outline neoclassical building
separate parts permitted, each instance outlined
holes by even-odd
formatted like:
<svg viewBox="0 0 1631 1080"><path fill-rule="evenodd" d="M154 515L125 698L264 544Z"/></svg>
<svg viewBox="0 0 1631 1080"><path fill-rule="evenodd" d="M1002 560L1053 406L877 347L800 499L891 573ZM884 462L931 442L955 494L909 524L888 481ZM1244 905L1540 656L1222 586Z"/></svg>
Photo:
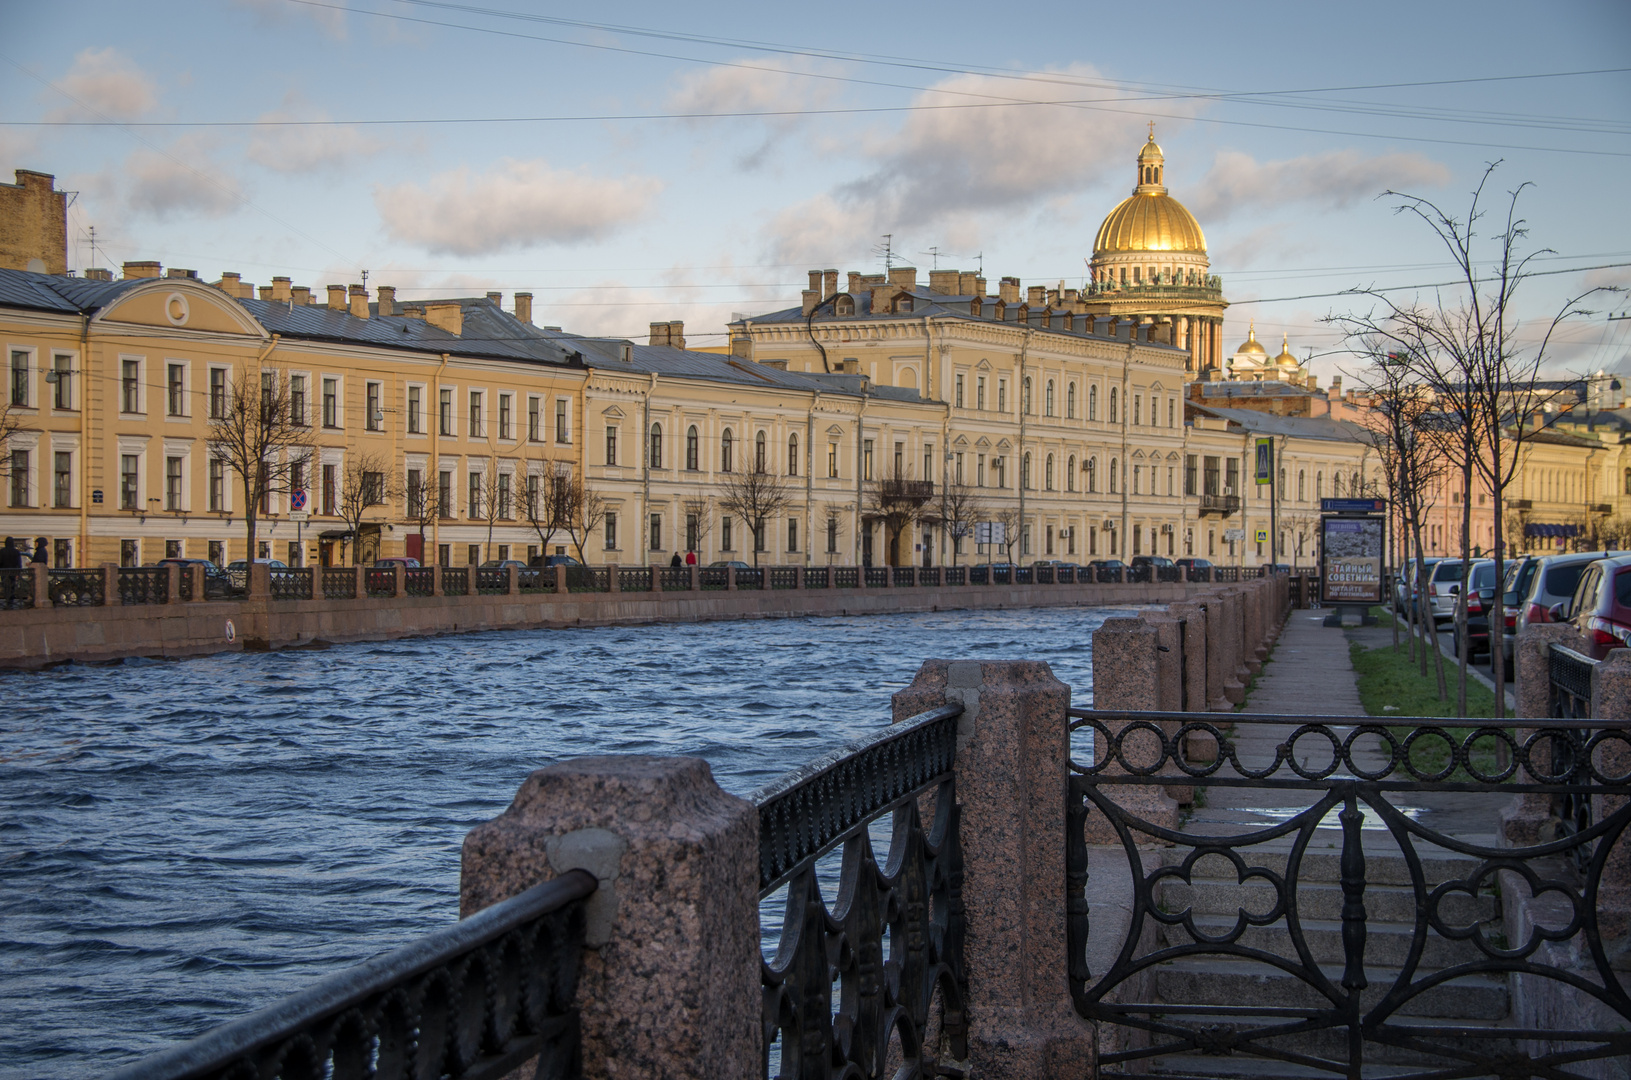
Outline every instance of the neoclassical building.
<svg viewBox="0 0 1631 1080"><path fill-rule="evenodd" d="M1164 154L1152 132L1136 158L1136 183L1131 194L1111 211L1098 230L1090 263L1091 283L1082 297L1088 314L1160 327L1158 335L1187 352L1186 375L1193 380L1223 378L1222 317L1228 302L1223 298L1221 278L1211 275L1204 233L1194 215L1167 191Z"/></svg>

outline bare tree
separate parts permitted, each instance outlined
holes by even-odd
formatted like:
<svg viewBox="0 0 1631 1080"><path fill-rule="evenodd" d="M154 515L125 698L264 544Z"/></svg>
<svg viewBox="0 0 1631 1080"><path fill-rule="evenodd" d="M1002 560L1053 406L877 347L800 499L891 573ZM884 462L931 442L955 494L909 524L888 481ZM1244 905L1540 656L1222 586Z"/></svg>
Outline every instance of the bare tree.
<svg viewBox="0 0 1631 1080"><path fill-rule="evenodd" d="M412 473L405 487L405 514L407 522L416 528L420 543L420 551L424 553L426 530L451 509L443 507L439 487L426 482L421 473Z"/></svg>
<svg viewBox="0 0 1631 1080"><path fill-rule="evenodd" d="M243 492L247 550L246 559L255 559L257 526L266 501L273 495L289 491L296 477L304 477L316 451L306 418L295 413L288 379L278 371L261 371L258 380L247 372L239 373L220 406L220 414L211 416L208 427L209 459L221 463L237 477Z"/></svg>
<svg viewBox="0 0 1631 1080"><path fill-rule="evenodd" d="M1003 545L1006 552L1005 559L1010 565L1013 561L1013 549L1019 538L1021 517L1017 506L1002 506L986 515L991 524L1001 526L1003 535Z"/></svg>
<svg viewBox="0 0 1631 1080"><path fill-rule="evenodd" d="M985 512L985 506L976 489L962 483L947 483L942 485L931 520L951 542L952 566L956 566L961 541L974 534L976 525Z"/></svg>
<svg viewBox="0 0 1631 1080"><path fill-rule="evenodd" d="M699 498L686 500L684 506L687 517L685 542L686 550L696 552L699 560L707 538L712 531L712 500L704 496Z"/></svg>
<svg viewBox="0 0 1631 1080"><path fill-rule="evenodd" d="M13 436L23 430L21 415L14 411L9 398L0 401L0 481L8 481L12 471L11 442Z"/></svg>
<svg viewBox="0 0 1631 1080"><path fill-rule="evenodd" d="M554 511L561 530L567 533L578 551L580 560L587 564L588 560L585 546L589 536L605 522L608 511L604 498L580 478L562 475L553 478L550 495L555 501Z"/></svg>
<svg viewBox="0 0 1631 1080"><path fill-rule="evenodd" d="M1523 442L1546 425L1531 422L1551 394L1540 382L1553 337L1566 322L1592 314L1581 305L1592 294L1614 290L1598 288L1570 297L1557 309L1530 347L1519 342L1515 298L1532 273L1531 262L1552 252L1546 249L1525 250L1529 228L1517 211L1526 183L1509 192L1498 230L1481 237L1480 222L1486 215L1485 190L1500 162L1489 164L1471 195L1465 217L1458 217L1423 197L1390 191L1385 195L1399 200L1394 212L1416 217L1439 239L1456 265L1456 284L1450 292L1439 292L1432 302L1396 302L1379 290L1358 290L1378 303L1378 311L1336 319L1351 331L1392 342L1434 390L1453 436L1440 442L1455 449L1462 482L1461 516L1462 580L1457 603L1457 639L1463 643L1458 714L1465 715L1466 616L1472 513L1472 478L1476 471L1491 493L1489 513L1497 585L1489 625L1503 626L1504 534L1504 494L1520 470ZM1497 717L1504 715L1504 668L1493 663Z"/></svg>
<svg viewBox="0 0 1631 1080"><path fill-rule="evenodd" d="M501 472L496 459L489 458L480 473L471 473L469 518L484 522L486 526L486 553L491 556L493 532L497 523L512 516L515 510L514 492L511 488L512 480L509 474Z"/></svg>
<svg viewBox="0 0 1631 1080"><path fill-rule="evenodd" d="M369 510L392 501L400 495L394 471L387 458L377 453L350 453L341 469L337 509L352 535L352 563L360 566L362 559L362 529Z"/></svg>
<svg viewBox="0 0 1631 1080"><path fill-rule="evenodd" d="M740 517L748 528L752 537L754 565L758 565L760 552L765 548L765 530L769 521L784 514L793 503L793 492L785 478L768 470L755 467L723 474L720 483L719 505L724 512Z"/></svg>
<svg viewBox="0 0 1631 1080"><path fill-rule="evenodd" d="M900 565L900 542L914 524L925 516L926 511L932 513L933 481L920 481L912 479L910 467L898 462L892 465L885 476L868 486L866 508L869 516L882 522L886 531L887 553L886 562L891 566Z"/></svg>
<svg viewBox="0 0 1631 1080"><path fill-rule="evenodd" d="M545 462L546 472L528 472L524 491L518 500L518 516L533 527L539 538L541 548L546 556L553 537L565 528L562 500L556 496L565 478L564 465Z"/></svg>

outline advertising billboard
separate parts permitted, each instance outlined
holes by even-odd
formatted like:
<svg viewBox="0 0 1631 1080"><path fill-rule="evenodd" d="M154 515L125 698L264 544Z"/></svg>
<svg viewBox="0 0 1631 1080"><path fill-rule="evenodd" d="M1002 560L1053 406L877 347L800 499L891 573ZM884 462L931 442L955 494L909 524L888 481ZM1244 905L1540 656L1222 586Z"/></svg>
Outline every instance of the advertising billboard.
<svg viewBox="0 0 1631 1080"><path fill-rule="evenodd" d="M1323 517L1321 530L1322 602L1329 604L1377 604L1382 603L1384 535L1384 519L1377 517Z"/></svg>

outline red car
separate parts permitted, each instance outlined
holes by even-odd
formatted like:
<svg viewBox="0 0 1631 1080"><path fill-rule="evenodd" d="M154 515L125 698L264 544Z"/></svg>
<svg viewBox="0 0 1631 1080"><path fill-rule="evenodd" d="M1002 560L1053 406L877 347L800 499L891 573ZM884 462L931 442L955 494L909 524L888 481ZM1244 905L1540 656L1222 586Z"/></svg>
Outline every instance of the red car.
<svg viewBox="0 0 1631 1080"><path fill-rule="evenodd" d="M1610 651L1631 645L1631 555L1600 559L1589 565L1583 574L1570 601L1553 609L1553 621L1568 621L1580 636L1579 650L1595 659L1603 659Z"/></svg>

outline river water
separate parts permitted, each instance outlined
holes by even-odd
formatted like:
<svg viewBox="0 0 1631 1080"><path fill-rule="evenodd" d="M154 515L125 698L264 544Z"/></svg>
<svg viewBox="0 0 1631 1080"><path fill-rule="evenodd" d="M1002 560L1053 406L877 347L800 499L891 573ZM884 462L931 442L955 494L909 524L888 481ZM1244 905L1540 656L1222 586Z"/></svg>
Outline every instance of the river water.
<svg viewBox="0 0 1631 1080"><path fill-rule="evenodd" d="M488 633L294 651L0 674L0 1078L91 1076L258 1007L456 918L460 843L471 827L500 813L529 771L557 759L593 753L684 754L704 757L725 790L744 795L791 767L888 722L890 692L907 685L924 657L1042 659L1074 690L1077 705L1090 701L1090 634L1113 610L1047 609Z"/></svg>

